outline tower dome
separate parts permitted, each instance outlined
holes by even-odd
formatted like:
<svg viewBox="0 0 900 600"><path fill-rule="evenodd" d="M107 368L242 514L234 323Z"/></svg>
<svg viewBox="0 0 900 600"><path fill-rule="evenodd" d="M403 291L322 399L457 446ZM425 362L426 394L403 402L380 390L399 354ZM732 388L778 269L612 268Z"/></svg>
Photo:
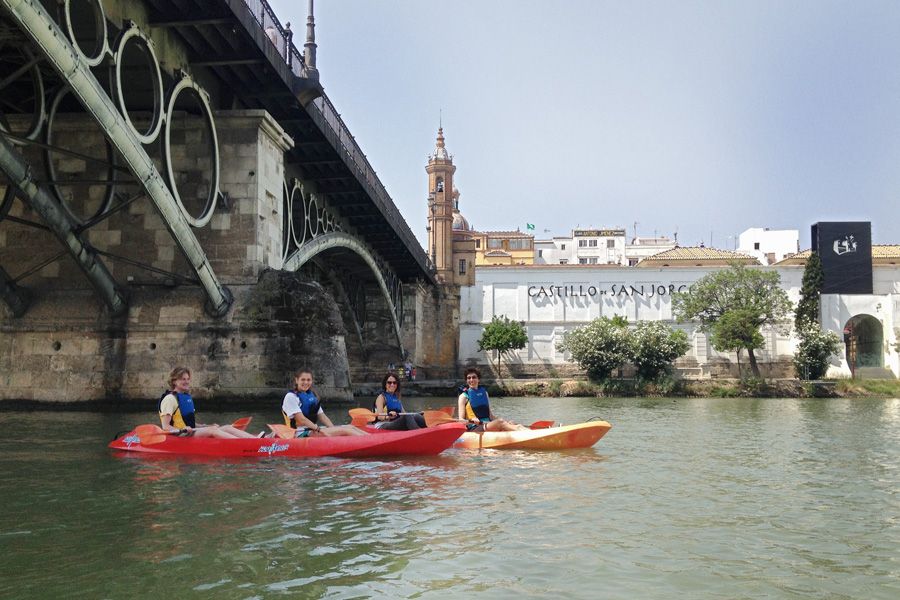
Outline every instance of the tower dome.
<svg viewBox="0 0 900 600"><path fill-rule="evenodd" d="M458 210L454 210L453 212L452 229L455 231L471 231L472 229L467 220Z"/></svg>

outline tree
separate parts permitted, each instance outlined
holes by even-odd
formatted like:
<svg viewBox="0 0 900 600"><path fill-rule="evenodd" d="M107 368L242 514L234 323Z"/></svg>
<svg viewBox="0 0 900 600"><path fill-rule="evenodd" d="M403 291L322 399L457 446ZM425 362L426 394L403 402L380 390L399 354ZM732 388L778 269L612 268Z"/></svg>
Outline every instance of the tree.
<svg viewBox="0 0 900 600"><path fill-rule="evenodd" d="M598 380L607 379L613 371L630 359L632 354L627 325L627 321L621 317L600 317L583 326L566 333L563 340L557 346L560 351L569 352L573 359L586 371L591 379Z"/></svg>
<svg viewBox="0 0 900 600"><path fill-rule="evenodd" d="M753 315L742 309L738 309L724 314L721 318L714 323L710 331L713 348L721 352L733 351L737 353L739 375L741 375L740 350L745 349L758 349L763 347L764 340L754 320Z"/></svg>
<svg viewBox="0 0 900 600"><path fill-rule="evenodd" d="M801 330L801 340L794 358L794 364L797 375L800 379L815 380L821 379L827 371L829 360L831 356L838 353L842 342L836 333L821 330L817 325Z"/></svg>
<svg viewBox="0 0 900 600"><path fill-rule="evenodd" d="M802 332L807 326L814 324L818 327L820 315L820 299L821 291L824 281L824 274L820 258L814 250L807 261L803 275L800 296L795 315L795 325L798 332Z"/></svg>
<svg viewBox="0 0 900 600"><path fill-rule="evenodd" d="M490 323L485 326L481 337L478 341L479 351L497 351L497 375L500 376L501 359L503 355L525 347L528 342L528 338L524 327L520 322L511 320L507 317L494 315Z"/></svg>
<svg viewBox="0 0 900 600"><path fill-rule="evenodd" d="M718 337L734 343L736 348L746 349L753 374L757 377L761 375L753 351L761 346L761 338L753 335L753 330L759 336L759 328L764 325L783 328L786 320L791 311L791 303L786 293L780 286L780 277L777 272L752 269L734 262L729 269L708 274L693 284L687 292L673 294L673 309L677 319L684 321L697 319L700 323L699 330L713 334L716 339L715 325L725 314L733 313L722 327Z"/></svg>
<svg viewBox="0 0 900 600"><path fill-rule="evenodd" d="M673 361L687 352L690 347L687 335L684 331L674 329L665 324L658 321L643 321L638 323L635 329L630 332L632 351L632 362L636 367L638 376L644 379L651 380L657 379L659 375L669 370Z"/></svg>

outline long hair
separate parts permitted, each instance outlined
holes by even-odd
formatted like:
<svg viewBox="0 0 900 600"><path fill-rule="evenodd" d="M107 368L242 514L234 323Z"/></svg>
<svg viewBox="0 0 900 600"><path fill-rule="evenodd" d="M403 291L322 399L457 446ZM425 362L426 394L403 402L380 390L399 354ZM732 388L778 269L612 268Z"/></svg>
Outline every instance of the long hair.
<svg viewBox="0 0 900 600"><path fill-rule="evenodd" d="M401 386L400 379L395 372L391 372L389 371L383 378L381 385L382 393L387 391L386 387L388 378L393 377L397 382L396 390L394 393L399 399L401 395Z"/></svg>

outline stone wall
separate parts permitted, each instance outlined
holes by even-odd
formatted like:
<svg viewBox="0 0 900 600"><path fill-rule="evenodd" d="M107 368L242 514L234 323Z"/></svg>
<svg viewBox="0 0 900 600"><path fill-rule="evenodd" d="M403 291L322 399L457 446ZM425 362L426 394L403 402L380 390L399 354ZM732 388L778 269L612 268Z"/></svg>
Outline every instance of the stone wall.
<svg viewBox="0 0 900 600"><path fill-rule="evenodd" d="M204 313L202 296L196 287L132 289L129 313L121 319L109 318L92 293L67 291L42 295L25 317L14 320L3 314L0 341L0 400L99 401L149 402L158 398L165 385L167 374L176 365L192 368L194 393L197 398L255 399L278 406L296 368L303 366L313 369L317 387L324 398L351 399L349 371L344 344L344 330L335 300L317 283L303 281L295 274L266 270L255 285L234 285L235 305L224 319L212 319Z"/></svg>

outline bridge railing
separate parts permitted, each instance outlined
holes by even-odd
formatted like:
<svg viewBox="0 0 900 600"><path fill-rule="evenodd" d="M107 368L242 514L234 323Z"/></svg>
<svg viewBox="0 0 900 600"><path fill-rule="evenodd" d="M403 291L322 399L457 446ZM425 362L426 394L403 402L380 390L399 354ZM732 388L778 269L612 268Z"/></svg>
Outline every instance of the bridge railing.
<svg viewBox="0 0 900 600"><path fill-rule="evenodd" d="M299 77L306 77L306 70L303 55L293 43L293 33L289 25L285 27L281 24L274 11L266 0L243 0L249 12L260 25L273 45L294 74Z"/></svg>
<svg viewBox="0 0 900 600"><path fill-rule="evenodd" d="M323 94L310 104L310 114L335 148L343 151L350 164L356 167L358 177L367 184L384 214L393 224L406 223L404 219L345 123L329 99ZM242 0L247 8L266 33L273 45L297 77L307 77L303 55L292 42L293 33L289 27L283 27L267 0ZM407 227L403 236L407 245L419 245ZM426 254L424 268L433 274L436 268Z"/></svg>

